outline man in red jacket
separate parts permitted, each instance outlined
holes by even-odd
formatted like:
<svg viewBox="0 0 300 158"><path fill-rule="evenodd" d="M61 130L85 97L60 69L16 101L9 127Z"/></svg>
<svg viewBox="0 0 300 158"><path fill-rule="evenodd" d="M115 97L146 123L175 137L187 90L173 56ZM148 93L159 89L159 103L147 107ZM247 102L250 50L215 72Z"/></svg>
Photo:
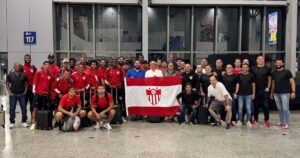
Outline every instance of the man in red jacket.
<svg viewBox="0 0 300 158"><path fill-rule="evenodd" d="M84 107L86 105L84 105L86 98L85 100L86 96L86 90L89 89L89 83L88 79L89 80L87 75L86 74L83 70L84 66L83 64L79 64L78 67L77 72L74 72L71 77L73 80L74 87L78 95L79 93L83 104L82 106Z"/></svg>
<svg viewBox="0 0 300 158"><path fill-rule="evenodd" d="M55 59L54 54L49 54L48 56L48 60L50 65L49 66L49 73L53 76L51 77L57 78L59 76L60 68L56 65L54 63Z"/></svg>
<svg viewBox="0 0 300 158"><path fill-rule="evenodd" d="M63 72L63 75L55 79L53 83L52 90L52 97L51 97L54 102L55 108L56 109L58 104L60 100L63 95L67 94L70 88L73 87L73 81L70 76L71 76L71 71L69 69L65 69Z"/></svg>
<svg viewBox="0 0 300 158"><path fill-rule="evenodd" d="M107 63L105 59L100 59L99 62L100 67L98 69L99 79L100 77L101 82L104 86L105 83L104 82L108 77L108 72Z"/></svg>
<svg viewBox="0 0 300 158"><path fill-rule="evenodd" d="M32 124L30 128L32 130L34 130L36 126L36 114L37 110L43 108L41 107L50 108L52 107L46 107L47 103L49 103L49 97L51 89L51 84L53 79L49 71L49 65L50 65L49 61L44 61L43 64L42 70L37 72L34 77L33 82L33 86L32 91L35 96L34 101L34 108L32 116Z"/></svg>
<svg viewBox="0 0 300 158"><path fill-rule="evenodd" d="M27 83L28 87L27 92L25 96L25 104L26 106L29 100L30 105L31 119L32 117L32 113L34 108L33 104L33 100L34 96L32 92L32 88L33 80L35 74L37 70L35 66L33 65L31 65L31 55L29 54L25 54L24 59L23 71L27 78Z"/></svg>

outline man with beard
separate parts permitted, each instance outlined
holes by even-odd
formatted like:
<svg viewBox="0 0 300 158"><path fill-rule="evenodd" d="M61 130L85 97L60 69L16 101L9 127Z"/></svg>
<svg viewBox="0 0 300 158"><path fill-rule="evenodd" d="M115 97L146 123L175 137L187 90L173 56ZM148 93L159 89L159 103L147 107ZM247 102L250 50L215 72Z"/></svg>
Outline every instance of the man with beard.
<svg viewBox="0 0 300 158"><path fill-rule="evenodd" d="M87 61L85 56L82 56L80 59L79 64L82 64L83 66L83 72L86 72L89 67L88 65L87 67ZM79 66L75 66L74 71L75 73L77 71L78 67Z"/></svg>
<svg viewBox="0 0 300 158"><path fill-rule="evenodd" d="M276 66L276 70L272 72L272 82L271 99L273 99L274 97L279 113L280 121L278 125L280 127L285 130L289 130L289 121L290 113L289 106L290 98L295 100L295 82L292 73L288 70L284 68L284 64L282 60L283 59L277 59L275 64Z"/></svg>
<svg viewBox="0 0 300 158"><path fill-rule="evenodd" d="M191 66L191 65L187 63L186 65L185 63L184 72L182 75L182 89L186 88L185 87L186 82L187 83L191 83L193 90L195 90L197 84L198 78L197 73L196 75L194 71L192 71Z"/></svg>
<svg viewBox="0 0 300 158"><path fill-rule="evenodd" d="M141 64L139 60L136 60L134 63L134 68L133 68L129 70L128 71L126 75L127 78L144 78L145 76L145 70L141 69Z"/></svg>
<svg viewBox="0 0 300 158"><path fill-rule="evenodd" d="M54 54L50 54L48 55L49 67L49 72L53 78L57 78L59 76L60 68L56 65L54 63L55 59Z"/></svg>
<svg viewBox="0 0 300 158"><path fill-rule="evenodd" d="M105 85L105 82L103 81L107 80L108 76L108 72L107 63L105 59L100 59L99 61L99 65L100 65L98 69L99 79L101 80L101 84L104 85Z"/></svg>
<svg viewBox="0 0 300 158"><path fill-rule="evenodd" d="M225 69L223 67L223 61L221 59L217 59L215 64L216 66L214 70L214 72L215 72L217 76L216 77L219 82L222 82L222 77L225 73Z"/></svg>
<svg viewBox="0 0 300 158"><path fill-rule="evenodd" d="M24 59L23 71L27 78L27 86L28 84L27 92L25 96L25 104L26 106L29 100L30 108L31 116L34 108L33 103L34 94L33 96L32 89L33 79L35 74L37 70L35 66L33 65L31 65L31 55L29 54L25 54Z"/></svg>
<svg viewBox="0 0 300 158"><path fill-rule="evenodd" d="M72 73L75 67L76 63L76 59L74 58L70 58L69 61L69 65L71 72Z"/></svg>

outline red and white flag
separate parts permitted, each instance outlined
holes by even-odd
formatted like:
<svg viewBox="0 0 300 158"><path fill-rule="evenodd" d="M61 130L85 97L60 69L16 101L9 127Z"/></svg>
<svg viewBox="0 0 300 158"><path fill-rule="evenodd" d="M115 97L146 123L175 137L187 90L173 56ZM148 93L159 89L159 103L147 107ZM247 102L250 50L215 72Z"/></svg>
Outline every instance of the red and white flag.
<svg viewBox="0 0 300 158"><path fill-rule="evenodd" d="M127 114L130 115L175 115L179 110L180 106L176 99L177 94L181 93L182 88L181 81L181 77L155 77L153 78L126 78L125 83L125 97Z"/></svg>

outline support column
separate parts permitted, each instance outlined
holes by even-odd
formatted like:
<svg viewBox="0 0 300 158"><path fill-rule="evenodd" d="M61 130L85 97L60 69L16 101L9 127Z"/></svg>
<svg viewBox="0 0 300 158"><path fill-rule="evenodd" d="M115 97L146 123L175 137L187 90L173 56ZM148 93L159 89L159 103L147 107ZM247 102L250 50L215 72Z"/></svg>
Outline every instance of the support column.
<svg viewBox="0 0 300 158"><path fill-rule="evenodd" d="M285 44L286 48L285 63L285 67L291 71L293 75L295 75L296 61L296 56L297 32L297 22L298 0L287 0L289 4L287 8L286 30L286 42Z"/></svg>
<svg viewBox="0 0 300 158"><path fill-rule="evenodd" d="M148 0L142 0L142 53L144 57L145 60L148 60L148 7L149 3L148 5Z"/></svg>

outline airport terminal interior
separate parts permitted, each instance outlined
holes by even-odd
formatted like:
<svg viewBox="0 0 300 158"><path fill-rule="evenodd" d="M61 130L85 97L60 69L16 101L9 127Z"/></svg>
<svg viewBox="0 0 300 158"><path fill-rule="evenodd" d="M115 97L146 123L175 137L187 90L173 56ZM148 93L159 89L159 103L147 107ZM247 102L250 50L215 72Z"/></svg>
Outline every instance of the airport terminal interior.
<svg viewBox="0 0 300 158"><path fill-rule="evenodd" d="M200 157L265 158L293 158L300 157L300 68L299 64L300 58L300 0L0 0L0 103L5 111L5 128L0 127L0 157L9 158L38 157L42 158L63 157L155 157L196 158ZM270 129L264 126L262 109L259 116L261 125L249 128L245 126L239 127L235 126L227 130L222 126L214 127L209 124L178 124L178 122L169 120L158 123L151 123L145 120L133 121L129 119L121 124L112 124L112 130L95 129L91 126L75 132L63 132L55 128L51 130L31 130L21 127L21 108L17 105L15 129L9 129L9 98L6 89L6 78L13 68L15 62L24 63L23 56L30 53L33 63L39 71L50 53L55 55L55 64L61 67L64 59L74 58L79 62L80 58L84 56L87 60L100 59L106 59L109 63L113 57L124 57L131 56L135 59L142 55L146 61L161 59L166 62L169 56L173 55L175 59L181 59L186 63L190 63L194 69L202 58L207 58L209 63L215 63L215 59L222 58L224 65L234 63L235 58L248 59L251 65L255 65L257 56L264 56L266 66L275 69L275 61L279 58L285 62L285 68L291 71L296 83L296 99L290 103L291 115L289 132L283 131L275 125L279 122L278 112L274 102L270 103ZM31 120L29 106L27 106L28 120Z"/></svg>

